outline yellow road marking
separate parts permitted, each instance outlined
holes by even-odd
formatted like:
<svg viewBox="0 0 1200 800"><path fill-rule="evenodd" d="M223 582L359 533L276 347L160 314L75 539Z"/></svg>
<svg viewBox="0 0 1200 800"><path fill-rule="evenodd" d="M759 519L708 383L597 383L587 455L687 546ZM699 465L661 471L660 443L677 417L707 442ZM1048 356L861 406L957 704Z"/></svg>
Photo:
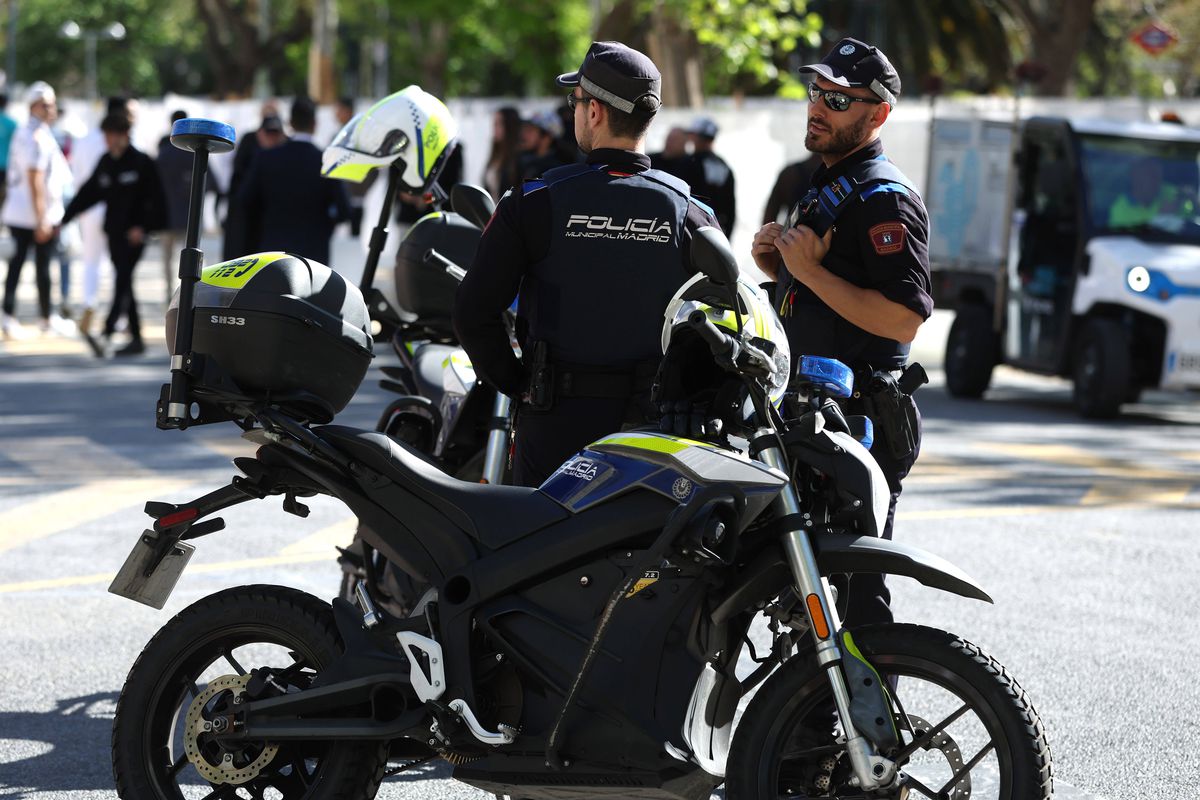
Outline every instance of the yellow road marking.
<svg viewBox="0 0 1200 800"><path fill-rule="evenodd" d="M1174 506L1182 504L1191 492L1191 484L1168 486L1159 485L1152 488L1144 485L1121 482L1095 484L1079 502L1080 506L1114 505L1123 504L1161 506Z"/></svg>
<svg viewBox="0 0 1200 800"><path fill-rule="evenodd" d="M310 553L290 556L277 556L188 566L186 570L187 574L206 574L273 566L279 566L313 562L325 560L331 563L331 575L334 575L335 560L325 553ZM4 584L0 584L0 594L43 590L95 584L107 584L112 582L115 573L101 573L89 575L47 579Z"/></svg>
<svg viewBox="0 0 1200 800"><path fill-rule="evenodd" d="M352 543L358 520L355 516L344 519L284 548L281 552L281 556L290 556L321 552L327 557L331 557L338 545L344 547Z"/></svg>
<svg viewBox="0 0 1200 800"><path fill-rule="evenodd" d="M990 442L978 445L983 449L1016 457L1021 459L1039 461L1086 469L1093 475L1137 481L1158 480L1189 480L1192 476L1183 472L1159 469L1142 464L1121 461L1092 454L1082 449L1067 445Z"/></svg>
<svg viewBox="0 0 1200 800"><path fill-rule="evenodd" d="M166 493L174 493L191 484L173 477L168 479L160 478L132 478L95 481L83 486L50 494L0 513L0 553L85 524L96 519L127 508L139 506Z"/></svg>

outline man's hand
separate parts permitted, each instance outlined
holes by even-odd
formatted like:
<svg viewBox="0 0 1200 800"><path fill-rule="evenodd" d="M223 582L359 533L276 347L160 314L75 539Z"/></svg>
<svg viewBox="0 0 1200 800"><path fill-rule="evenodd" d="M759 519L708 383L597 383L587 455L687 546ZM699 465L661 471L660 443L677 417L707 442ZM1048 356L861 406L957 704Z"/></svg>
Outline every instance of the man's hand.
<svg viewBox="0 0 1200 800"><path fill-rule="evenodd" d="M783 226L776 222L765 224L754 236L752 247L752 257L757 267L772 280L776 280L778 276L778 269L780 262L780 253L776 246L776 241L783 232Z"/></svg>
<svg viewBox="0 0 1200 800"><path fill-rule="evenodd" d="M821 262L829 250L833 232L832 228L822 237L818 237L813 230L802 224L783 232L776 241L776 246L784 264L790 274L803 284L809 285L809 279L821 266Z"/></svg>
<svg viewBox="0 0 1200 800"><path fill-rule="evenodd" d="M145 240L145 233L144 229L138 226L133 226L127 233L127 239L129 243L135 246L143 244Z"/></svg>

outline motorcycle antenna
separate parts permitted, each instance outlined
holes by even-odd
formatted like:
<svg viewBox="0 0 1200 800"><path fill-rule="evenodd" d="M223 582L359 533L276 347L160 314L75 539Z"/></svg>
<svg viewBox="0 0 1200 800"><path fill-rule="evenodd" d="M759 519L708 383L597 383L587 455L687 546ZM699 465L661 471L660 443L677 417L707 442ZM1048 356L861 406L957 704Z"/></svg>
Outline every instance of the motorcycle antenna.
<svg viewBox="0 0 1200 800"><path fill-rule="evenodd" d="M234 147L237 135L231 125L207 119L185 118L174 123L169 141L176 147L193 153L189 208L184 248L181 252L178 273L180 283L178 311L175 323L174 347L171 356L171 377L165 405L160 400L157 412L159 428L185 429L189 423L190 383L188 364L192 344L195 284L200 280L203 266L203 253L198 247L209 154L229 153Z"/></svg>

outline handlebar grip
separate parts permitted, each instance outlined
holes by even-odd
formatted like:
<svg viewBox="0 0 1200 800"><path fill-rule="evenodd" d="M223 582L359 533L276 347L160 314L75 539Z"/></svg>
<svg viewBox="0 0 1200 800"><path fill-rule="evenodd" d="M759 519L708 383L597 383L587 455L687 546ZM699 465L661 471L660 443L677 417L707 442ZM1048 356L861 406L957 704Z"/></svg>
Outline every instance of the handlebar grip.
<svg viewBox="0 0 1200 800"><path fill-rule="evenodd" d="M465 276L466 272L463 268L442 254L434 248L429 248L425 253L422 260L427 263L433 261L437 261L442 265L445 272L457 281L461 282Z"/></svg>
<svg viewBox="0 0 1200 800"><path fill-rule="evenodd" d="M734 349L736 343L734 338L722 331L710 321L704 311L697 309L688 316L688 323L709 346L713 354L717 356L728 356Z"/></svg>

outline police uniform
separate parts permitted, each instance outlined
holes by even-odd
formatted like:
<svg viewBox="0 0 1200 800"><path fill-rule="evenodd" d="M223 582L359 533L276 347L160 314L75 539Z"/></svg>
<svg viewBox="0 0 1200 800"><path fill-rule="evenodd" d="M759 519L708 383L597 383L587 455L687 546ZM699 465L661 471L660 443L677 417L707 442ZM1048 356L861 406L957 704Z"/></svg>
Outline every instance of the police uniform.
<svg viewBox="0 0 1200 800"><path fill-rule="evenodd" d="M821 166L813 176L812 186L789 215L788 226L807 221L821 233L831 224L834 228L829 250L821 262L826 269L857 287L871 289L927 319L933 310L928 253L928 214L912 183L884 156L882 142L876 140L828 167ZM867 413L862 392L873 369L896 373L906 367L911 346L867 332L837 314L811 290L781 269L781 277L774 296L794 358L807 355L835 358L850 366L856 374L856 395L845 403L848 414ZM847 625L891 621L890 594L881 575L862 573L851 579L845 618ZM920 413L916 413L913 448L908 457L894 458L876 420L876 438L871 451L887 480L892 495L883 536L891 539L896 505L902 482L918 456L920 443ZM864 49L868 46L854 40L842 40L822 63L801 69L817 72L837 83L840 72L827 73L829 62L841 67L835 55L849 43ZM879 52L888 74L881 79L893 85L893 96L899 93L899 78Z"/></svg>
<svg viewBox="0 0 1200 800"><path fill-rule="evenodd" d="M699 149L687 159L686 174L695 195L712 207L723 230L732 234L736 218L735 181L733 171L726 161L710 149ZM719 129L713 120L703 117L698 119L688 128L689 132L710 142L716 138Z"/></svg>
<svg viewBox="0 0 1200 800"><path fill-rule="evenodd" d="M651 168L647 155L618 149L595 149L584 163L556 168L504 196L481 239L473 263L455 296L454 327L478 374L507 395L523 399L517 413L514 481L536 487L584 445L629 424L650 419L649 390L661 355L660 338L664 309L680 285L690 276L689 241L694 229L717 224L712 214L691 198L686 182ZM501 316L519 292L517 332L525 363L515 358ZM603 86L588 80L590 62L598 47L609 46L636 53L620 45L595 43L576 78L589 96L602 96ZM602 68L594 77L619 87ZM657 98L658 76L654 69L654 91Z"/></svg>

